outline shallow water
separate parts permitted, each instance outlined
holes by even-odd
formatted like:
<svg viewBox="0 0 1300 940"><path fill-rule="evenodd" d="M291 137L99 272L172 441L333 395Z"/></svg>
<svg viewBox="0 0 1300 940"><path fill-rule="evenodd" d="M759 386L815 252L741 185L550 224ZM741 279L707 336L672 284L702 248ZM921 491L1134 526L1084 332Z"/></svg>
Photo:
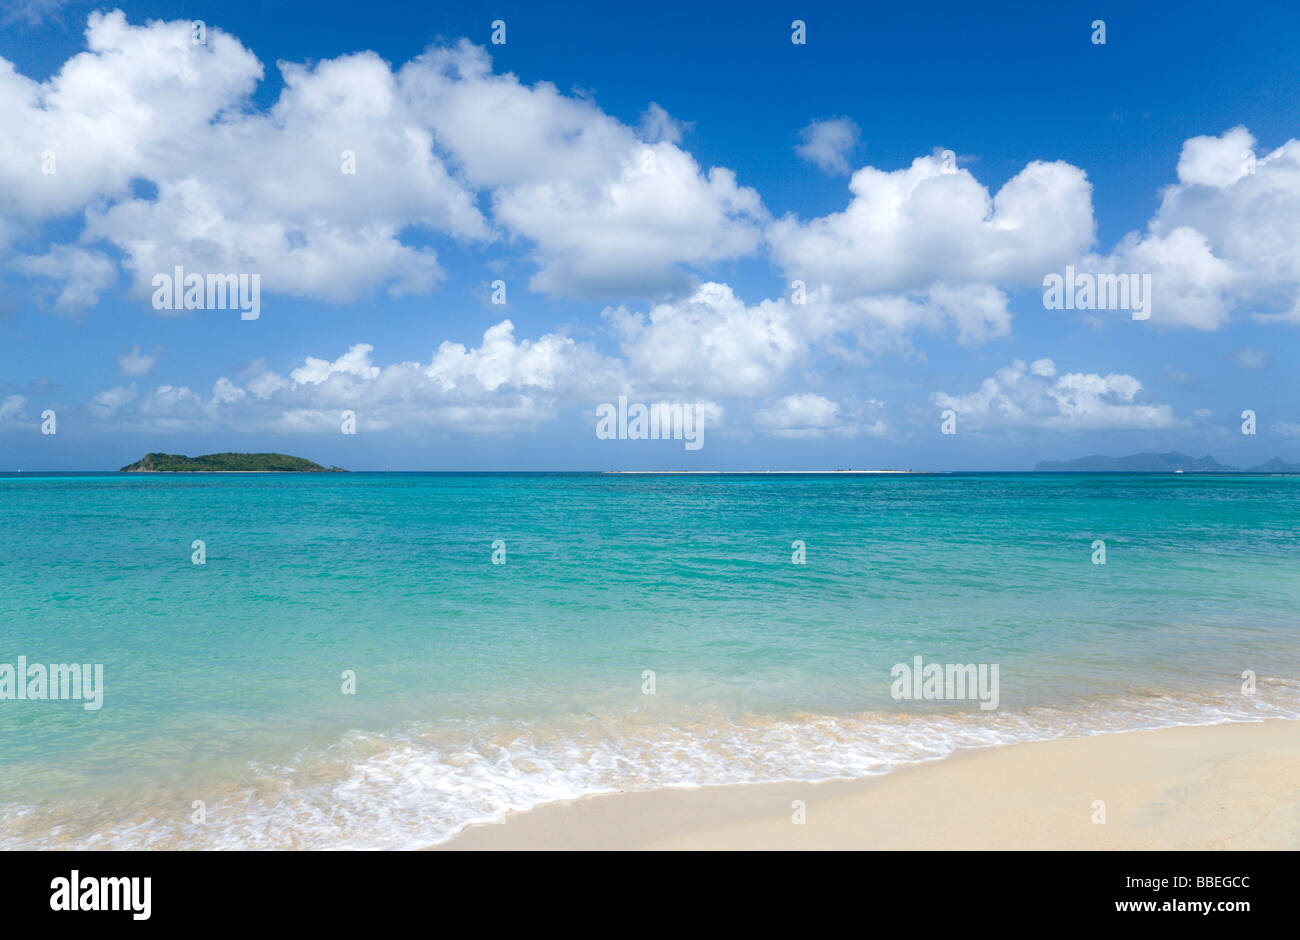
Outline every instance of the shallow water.
<svg viewBox="0 0 1300 940"><path fill-rule="evenodd" d="M74 701L0 701L0 843L6 846L409 847L440 842L468 824L546 801L618 789L866 775L968 746L1174 724L1300 715L1300 478L1127 475L689 476L382 474L174 476L170 475L0 476L0 663L103 663L104 707L90 712ZM896 700L892 666L923 662L998 665L998 708L984 711L975 700ZM193 540L206 542L206 565L192 564ZM1242 693L1245 670L1259 674L1256 693ZM793 540L805 542L806 564L792 564ZM1092 564L1096 539L1105 540L1106 565ZM506 564L492 564L494 540L504 540ZM342 694L345 670L356 674L356 694Z"/></svg>

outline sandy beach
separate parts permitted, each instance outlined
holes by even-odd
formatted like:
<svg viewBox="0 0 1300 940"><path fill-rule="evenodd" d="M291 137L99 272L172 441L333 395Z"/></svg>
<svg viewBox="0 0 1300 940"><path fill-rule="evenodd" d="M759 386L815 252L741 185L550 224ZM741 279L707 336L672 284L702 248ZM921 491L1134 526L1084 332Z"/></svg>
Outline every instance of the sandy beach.
<svg viewBox="0 0 1300 940"><path fill-rule="evenodd" d="M1129 732L962 751L946 759L903 767L889 774L861 780L673 789L612 794L547 805L509 816L504 822L471 827L437 848L452 850L516 849L775 850L804 849L1252 849L1300 849L1300 721L1264 721ZM804 823L795 824L796 800L803 803ZM1105 822L1096 822L1097 801L1104 801Z"/></svg>

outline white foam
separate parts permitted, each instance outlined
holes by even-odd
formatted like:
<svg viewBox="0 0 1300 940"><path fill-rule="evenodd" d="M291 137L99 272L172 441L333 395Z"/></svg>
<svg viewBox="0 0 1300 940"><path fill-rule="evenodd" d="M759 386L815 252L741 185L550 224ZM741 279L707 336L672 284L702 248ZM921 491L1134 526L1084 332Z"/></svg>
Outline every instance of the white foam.
<svg viewBox="0 0 1300 940"><path fill-rule="evenodd" d="M1255 695L1222 695L1194 700L1167 696L1135 697L1067 709L1039 708L1022 712L886 713L846 716L799 716L778 720L754 716L733 720L720 716L671 723L646 713L594 716L546 727L518 723L413 725L384 735L351 733L325 752L304 753L287 766L254 766L239 784L228 784L208 805L205 825L193 825L177 806L188 807L191 792L149 804L7 808L1 812L3 848L410 849L442 843L470 824L497 820L544 803L624 790L860 777L885 773L902 764L942 758L961 748L1169 726L1300 717L1298 684L1275 681Z"/></svg>

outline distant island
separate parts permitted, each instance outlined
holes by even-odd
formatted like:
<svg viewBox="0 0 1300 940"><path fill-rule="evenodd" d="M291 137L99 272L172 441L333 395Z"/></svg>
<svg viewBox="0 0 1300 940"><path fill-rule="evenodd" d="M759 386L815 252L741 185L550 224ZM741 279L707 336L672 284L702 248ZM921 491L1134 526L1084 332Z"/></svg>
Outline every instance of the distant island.
<svg viewBox="0 0 1300 940"><path fill-rule="evenodd" d="M304 458L275 453L221 453L192 457L161 453L151 453L135 463L122 467L120 472L347 472L337 467L327 468Z"/></svg>
<svg viewBox="0 0 1300 940"><path fill-rule="evenodd" d="M1058 472L1180 472L1259 473L1300 473L1300 463L1289 463L1276 457L1266 463L1244 469L1222 464L1209 455L1198 459L1176 452L1162 453L1143 453L1120 457L1095 455L1064 461L1041 461L1034 467L1035 471Z"/></svg>

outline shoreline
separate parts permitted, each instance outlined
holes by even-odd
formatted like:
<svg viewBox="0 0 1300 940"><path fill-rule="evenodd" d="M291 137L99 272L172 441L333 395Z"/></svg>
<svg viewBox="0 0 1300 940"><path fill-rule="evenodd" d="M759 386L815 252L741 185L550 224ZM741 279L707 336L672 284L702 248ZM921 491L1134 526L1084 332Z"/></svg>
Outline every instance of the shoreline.
<svg viewBox="0 0 1300 940"><path fill-rule="evenodd" d="M797 850L910 849L1079 850L1300 849L1300 721L1277 718L1258 721L1170 727L964 749L944 758L907 765L880 776L809 783L783 782L621 792L550 803L509 815L502 821L472 825L432 850ZM804 823L794 824L795 801L804 803ZM1093 822L1103 800L1105 823Z"/></svg>

